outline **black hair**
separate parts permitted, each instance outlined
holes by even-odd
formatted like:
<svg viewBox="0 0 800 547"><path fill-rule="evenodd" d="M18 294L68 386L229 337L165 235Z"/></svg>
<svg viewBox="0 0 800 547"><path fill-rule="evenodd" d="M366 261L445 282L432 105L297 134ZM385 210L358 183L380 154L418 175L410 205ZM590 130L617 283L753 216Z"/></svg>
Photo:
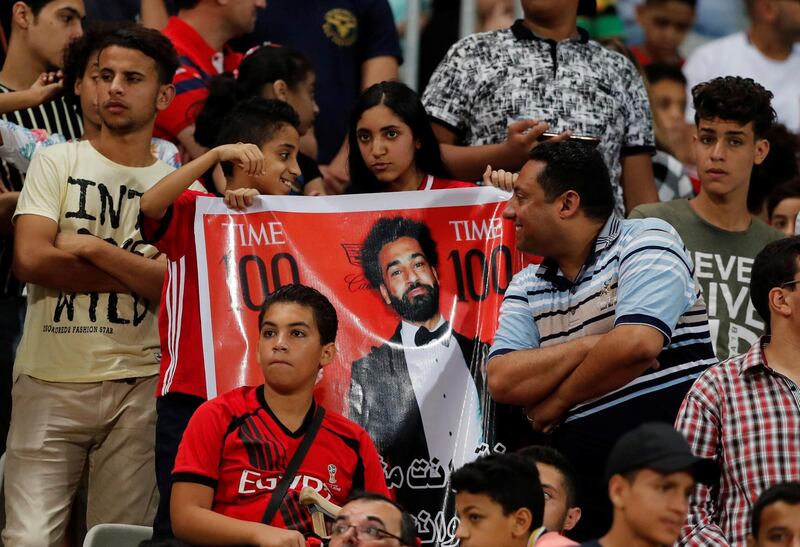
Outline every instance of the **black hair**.
<svg viewBox="0 0 800 547"><path fill-rule="evenodd" d="M44 7L55 0L20 0L30 8L35 18L39 14ZM13 1L9 3L13 5Z"/></svg>
<svg viewBox="0 0 800 547"><path fill-rule="evenodd" d="M264 99L260 97L252 97L236 104L229 114L222 120L221 129L213 146L241 142L254 144L261 147L272 138L276 131L284 126L289 125L297 129L299 125L299 120L297 114L291 106L281 101ZM233 168L231 162L222 162L224 174L231 176Z"/></svg>
<svg viewBox="0 0 800 547"><path fill-rule="evenodd" d="M761 164L753 166L748 189L747 202L748 210L755 215L760 214L769 196L776 187L782 184L800 176L800 141L797 136L789 131L783 124L774 123L763 136L770 144L769 153Z"/></svg>
<svg viewBox="0 0 800 547"><path fill-rule="evenodd" d="M550 143L545 142L532 149L529 155L530 160L541 162L546 165L539 175L538 181L544 192L546 201L551 202L570 189L577 192L580 197L580 207L588 217L596 220L605 221L614 211L615 201L608 170L602 157L593 145L574 141L562 141Z"/></svg>
<svg viewBox="0 0 800 547"><path fill-rule="evenodd" d="M386 503L397 509L401 514L401 526L400 537L404 545L409 546L416 546L416 527L414 517L403 508L403 506L385 495L379 493L356 490L348 497L345 504L355 501L377 501Z"/></svg>
<svg viewBox="0 0 800 547"><path fill-rule="evenodd" d="M716 77L709 81L698 84L691 89L695 111L695 123L699 125L701 119L717 119L735 122L743 126L752 122L755 138L763 138L776 119L776 113L771 104L773 94L751 78L744 78L736 76Z"/></svg>
<svg viewBox="0 0 800 547"><path fill-rule="evenodd" d="M198 6L201 0L173 0L172 2L175 9L180 10L185 10L192 9Z"/></svg>
<svg viewBox="0 0 800 547"><path fill-rule="evenodd" d="M766 332L770 334L770 317L769 292L774 288L779 287L784 283L792 281L798 269L798 258L800 258L800 237L794 236L771 242L764 247L755 258L752 268L750 290L750 297L754 307L766 324ZM793 286L790 290L800 290L800 287Z"/></svg>
<svg viewBox="0 0 800 547"><path fill-rule="evenodd" d="M565 487L567 500L567 507L575 507L577 496L577 486L576 471L572 465L559 451L552 447L540 445L533 445L518 450L517 453L532 460L536 463L548 465L556 469L563 478L563 482Z"/></svg>
<svg viewBox="0 0 800 547"><path fill-rule="evenodd" d="M768 217L771 222L775 208L784 200L791 198L800 198L800 177L798 177L782 184L772 189L772 190L767 198L767 207Z"/></svg>
<svg viewBox="0 0 800 547"><path fill-rule="evenodd" d="M380 218L373 226L364 241L360 254L360 261L365 275L372 288L376 289L383 284L383 274L378 257L384 246L403 237L410 237L418 242L429 264L435 269L438 264L438 252L429 227L423 222L403 217Z"/></svg>
<svg viewBox="0 0 800 547"><path fill-rule="evenodd" d="M83 78L92 57L98 50L107 35L120 29L132 27L134 23L124 22L98 22L88 26L80 37L70 42L65 49L63 63L63 86L65 99L81 113L80 101L74 92L75 81Z"/></svg>
<svg viewBox="0 0 800 547"><path fill-rule="evenodd" d="M451 475L451 485L456 494L463 492L479 495L486 495L501 506L504 514L507 515L521 508L528 508L532 515L530 531L542 525L544 510L544 497L537 468L529 458L516 454L492 454L478 459L461 467Z"/></svg>
<svg viewBox="0 0 800 547"><path fill-rule="evenodd" d="M783 502L789 505L796 505L800 504L800 482L794 481L776 484L761 493L753 507L751 514L751 532L753 536L757 538L760 531L761 523L761 517L764 510L769 506L776 503Z"/></svg>
<svg viewBox="0 0 800 547"><path fill-rule="evenodd" d="M395 81L385 81L373 85L363 92L354 106L351 114L348 134L349 148L348 166L352 186L349 193L370 193L383 191L384 187L368 168L360 151L357 132L358 124L364 112L378 105L384 105L397 115L411 130L413 137L419 144L419 148L415 151L414 162L417 169L426 174L443 177L448 176L441 159L439 143L435 136L427 113L418 95L405 84Z"/></svg>
<svg viewBox="0 0 800 547"><path fill-rule="evenodd" d="M338 328L338 319L336 311L328 298L314 288L300 284L291 284L280 287L268 295L261 307L258 317L258 325L260 330L266 312L275 303L294 303L311 308L320 336L320 342L324 345L335 341Z"/></svg>
<svg viewBox="0 0 800 547"><path fill-rule="evenodd" d="M304 55L290 48L266 45L260 47L245 57L238 68L238 76L228 73L215 76L209 83L209 94L196 120L194 138L200 144L207 147L212 146L223 126L222 121L236 104L247 98L261 97L264 87L279 80L284 80L290 89L295 89L299 83L305 80L312 71L311 63Z"/></svg>
<svg viewBox="0 0 800 547"><path fill-rule="evenodd" d="M671 1L674 1L686 4L692 8L696 8L697 0L645 0L643 5L660 5L665 4Z"/></svg>
<svg viewBox="0 0 800 547"><path fill-rule="evenodd" d="M156 65L159 81L163 85L170 84L179 66L179 61L177 53L171 41L158 31L137 24L124 26L106 34L98 48L98 52L108 47L115 46L139 51L154 61Z"/></svg>
<svg viewBox="0 0 800 547"><path fill-rule="evenodd" d="M652 63L643 68L647 83L648 82L651 86L663 80L676 82L684 86L687 86L687 81L681 69L677 66L664 63Z"/></svg>

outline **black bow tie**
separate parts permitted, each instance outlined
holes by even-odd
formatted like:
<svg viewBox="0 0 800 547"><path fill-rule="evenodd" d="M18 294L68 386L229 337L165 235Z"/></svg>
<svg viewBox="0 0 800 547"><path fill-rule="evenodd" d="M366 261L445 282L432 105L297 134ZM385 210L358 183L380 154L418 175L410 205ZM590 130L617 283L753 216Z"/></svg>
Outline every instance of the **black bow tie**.
<svg viewBox="0 0 800 547"><path fill-rule="evenodd" d="M437 340L445 335L449 328L449 322L445 321L441 326L433 331L428 330L425 326L420 327L415 335L415 344L418 346L422 346Z"/></svg>

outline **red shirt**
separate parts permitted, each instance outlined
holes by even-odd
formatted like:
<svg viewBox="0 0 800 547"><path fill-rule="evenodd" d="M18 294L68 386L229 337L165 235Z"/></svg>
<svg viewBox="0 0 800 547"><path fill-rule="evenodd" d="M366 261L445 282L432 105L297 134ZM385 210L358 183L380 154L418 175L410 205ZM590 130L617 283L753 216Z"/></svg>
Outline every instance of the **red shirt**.
<svg viewBox="0 0 800 547"><path fill-rule="evenodd" d="M181 64L173 80L176 90L176 95L169 107L158 114L153 136L169 140L175 141L178 133L194 123L208 95L207 84L212 77L221 73L235 70L244 55L226 49L225 53L216 51L202 38L195 29L178 17L171 17L162 33L171 40L178 54Z"/></svg>
<svg viewBox="0 0 800 547"><path fill-rule="evenodd" d="M638 46L633 46L629 48L633 55L639 63L642 68L646 67L654 62L652 58L646 53L642 47ZM677 65L678 67L682 67L684 63L684 59L679 57Z"/></svg>
<svg viewBox="0 0 800 547"><path fill-rule="evenodd" d="M161 396L171 392L177 392L207 398L201 328L196 246L194 234L194 222L197 198L214 195L187 189L170 207L162 220L155 220L144 217L141 222L141 232L144 239L166 255L169 264L163 288L159 313L159 331L162 354L157 395Z"/></svg>
<svg viewBox="0 0 800 547"><path fill-rule="evenodd" d="M193 482L214 488L212 510L236 519L260 522L269 502L271 494L303 438L315 410L314 403L298 431L292 432L279 422L268 406L262 386L235 389L201 405L192 417L181 441L173 472L173 482ZM299 503L299 491L305 486L312 486L324 497L341 506L353 490L364 490L389 495L379 457L375 447L365 430L340 415L326 412L319 431L301 465L282 505L272 522L274 526L297 530L305 534L313 533L310 512Z"/></svg>

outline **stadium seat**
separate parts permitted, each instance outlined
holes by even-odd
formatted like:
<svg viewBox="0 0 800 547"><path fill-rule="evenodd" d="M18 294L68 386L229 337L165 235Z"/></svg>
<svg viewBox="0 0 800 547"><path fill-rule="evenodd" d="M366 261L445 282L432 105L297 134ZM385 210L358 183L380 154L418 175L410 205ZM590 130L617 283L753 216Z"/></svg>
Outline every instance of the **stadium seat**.
<svg viewBox="0 0 800 547"><path fill-rule="evenodd" d="M83 547L138 547L141 542L152 538L152 528L147 526L143 526L124 524L100 524L91 528L86 536Z"/></svg>

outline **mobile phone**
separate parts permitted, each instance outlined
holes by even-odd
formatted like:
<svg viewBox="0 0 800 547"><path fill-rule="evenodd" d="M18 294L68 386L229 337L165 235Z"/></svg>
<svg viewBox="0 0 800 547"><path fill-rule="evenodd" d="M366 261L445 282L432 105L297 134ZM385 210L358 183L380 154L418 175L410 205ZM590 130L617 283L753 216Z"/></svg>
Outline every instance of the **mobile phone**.
<svg viewBox="0 0 800 547"><path fill-rule="evenodd" d="M582 142L593 146L597 146L600 142L600 138L592 136L584 135L571 135L568 140ZM537 142L544 142L553 138L561 134L560 133L546 132L538 137Z"/></svg>

